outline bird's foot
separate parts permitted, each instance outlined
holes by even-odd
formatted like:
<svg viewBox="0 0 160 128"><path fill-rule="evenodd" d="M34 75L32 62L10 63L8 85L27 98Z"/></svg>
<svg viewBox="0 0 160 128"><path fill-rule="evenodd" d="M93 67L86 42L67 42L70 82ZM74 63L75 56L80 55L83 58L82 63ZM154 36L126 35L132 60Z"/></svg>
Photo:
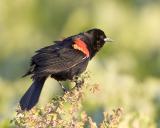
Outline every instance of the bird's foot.
<svg viewBox="0 0 160 128"><path fill-rule="evenodd" d="M72 88L77 88L78 91L82 86L84 83L84 79L79 76L75 76L73 80L74 83L75 81L75 87Z"/></svg>
<svg viewBox="0 0 160 128"><path fill-rule="evenodd" d="M84 80L82 79L83 80L79 80L75 81L75 87L79 90L82 86L84 84Z"/></svg>

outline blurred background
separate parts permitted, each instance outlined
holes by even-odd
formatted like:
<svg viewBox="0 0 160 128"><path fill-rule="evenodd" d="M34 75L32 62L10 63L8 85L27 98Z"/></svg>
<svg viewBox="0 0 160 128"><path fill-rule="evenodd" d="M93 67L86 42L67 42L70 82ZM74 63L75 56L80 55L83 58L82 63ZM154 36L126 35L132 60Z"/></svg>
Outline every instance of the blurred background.
<svg viewBox="0 0 160 128"><path fill-rule="evenodd" d="M103 116L103 111L111 110L118 107L122 107L124 110L124 114L122 124L124 127L145 128L155 127L160 128L160 0L89 0L74 1L76 0L33 0L1 0L0 5L0 127L8 127L9 121L13 116L13 114L20 98L31 84L32 80L28 77L22 79L21 77L26 71L29 68L30 58L37 49L52 44L54 40L57 40L96 27L101 29L116 42L105 45L95 58L90 63L88 67L90 74L91 84L99 84L100 92L94 95L86 95L84 103L84 107L88 114L92 116L97 123L100 122ZM44 105L56 95L61 95L62 91L59 87L58 83L53 79L48 79L46 82L41 96L39 105Z"/></svg>

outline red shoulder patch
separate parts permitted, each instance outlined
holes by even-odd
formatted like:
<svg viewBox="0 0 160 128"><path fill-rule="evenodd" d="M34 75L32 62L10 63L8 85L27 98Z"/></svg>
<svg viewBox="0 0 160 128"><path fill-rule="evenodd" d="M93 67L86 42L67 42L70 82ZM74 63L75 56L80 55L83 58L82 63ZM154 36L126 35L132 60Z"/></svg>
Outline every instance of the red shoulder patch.
<svg viewBox="0 0 160 128"><path fill-rule="evenodd" d="M87 58L88 56L89 58L89 51L85 42L83 42L80 38L76 38L78 39L74 40L73 48L79 50L85 54Z"/></svg>

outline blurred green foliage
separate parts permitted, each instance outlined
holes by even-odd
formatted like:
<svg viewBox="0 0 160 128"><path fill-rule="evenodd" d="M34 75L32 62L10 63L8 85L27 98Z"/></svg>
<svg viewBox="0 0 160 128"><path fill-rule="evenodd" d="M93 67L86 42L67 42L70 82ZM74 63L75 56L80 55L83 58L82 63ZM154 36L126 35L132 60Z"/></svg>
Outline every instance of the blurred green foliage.
<svg viewBox="0 0 160 128"><path fill-rule="evenodd" d="M86 74L82 75L84 76L79 77L80 79L76 82L84 81L80 84L81 88L73 87L70 91L66 92L63 96L56 97L52 99L52 101L48 103L43 107L39 108L35 107L30 111L22 111L19 106L18 108L17 108L15 116L11 122L12 122L12 126L18 128L52 128L50 127L59 128L64 128L62 127L69 128L84 128L82 127L91 128L98 128L96 127L103 128L115 128L121 125L121 121L123 113L123 109L121 108L113 109L112 112L103 112L103 116L101 120L98 124L95 122L93 120L84 110L82 103L85 98L85 93L93 94L94 93L99 91L98 86L94 86L86 84Z"/></svg>
<svg viewBox="0 0 160 128"><path fill-rule="evenodd" d="M95 95L88 95L85 100L84 105L88 114L94 118L96 122L101 122L102 112L104 110L120 107L124 107L125 115L123 121L124 123L130 121L134 123L127 127L160 127L160 45L160 0L154 0L87 0L76 1L72 0L63 1L63 0L14 0L1 0L0 5L0 87L0 127L7 127L20 98L32 82L29 78L25 78L21 79L21 77L29 67L30 58L34 53L35 50L47 45L52 44L53 40L57 40L95 27L100 28L105 31L107 35L113 38L115 42L111 44L107 44L90 63L88 69L91 73L91 82L100 84L100 93ZM55 80L49 79L46 83L40 99L40 105L44 105L52 98L56 95L61 95L62 93Z"/></svg>

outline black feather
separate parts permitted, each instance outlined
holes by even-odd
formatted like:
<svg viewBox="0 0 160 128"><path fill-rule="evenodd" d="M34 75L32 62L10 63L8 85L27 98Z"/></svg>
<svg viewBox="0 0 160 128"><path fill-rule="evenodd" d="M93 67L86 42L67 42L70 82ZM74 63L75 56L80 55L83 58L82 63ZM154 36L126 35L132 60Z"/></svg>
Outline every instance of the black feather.
<svg viewBox="0 0 160 128"><path fill-rule="evenodd" d="M50 76L55 79L59 81L66 80L71 80L76 76L77 76L86 70L88 63L92 58L100 49L104 44L105 42L106 36L104 32L102 30L98 29L93 29L86 31L86 32L71 36L62 40L63 41L55 41L54 45L47 46L36 51L35 55L32 57L29 71L22 77L24 77L28 75L32 75L33 82L31 86L20 100L20 105L22 110L29 110L34 106L35 106L38 101L43 85L47 77ZM89 52L89 56L86 56L83 51L83 46L79 46L79 48L74 47L76 39L80 39L82 42L86 44L88 52Z"/></svg>
<svg viewBox="0 0 160 128"><path fill-rule="evenodd" d="M39 97L45 81L46 79L46 77L42 77L44 78L39 78L35 79L31 86L30 87L23 96L20 101L20 106L22 110L29 110L34 106L35 106L38 101Z"/></svg>

